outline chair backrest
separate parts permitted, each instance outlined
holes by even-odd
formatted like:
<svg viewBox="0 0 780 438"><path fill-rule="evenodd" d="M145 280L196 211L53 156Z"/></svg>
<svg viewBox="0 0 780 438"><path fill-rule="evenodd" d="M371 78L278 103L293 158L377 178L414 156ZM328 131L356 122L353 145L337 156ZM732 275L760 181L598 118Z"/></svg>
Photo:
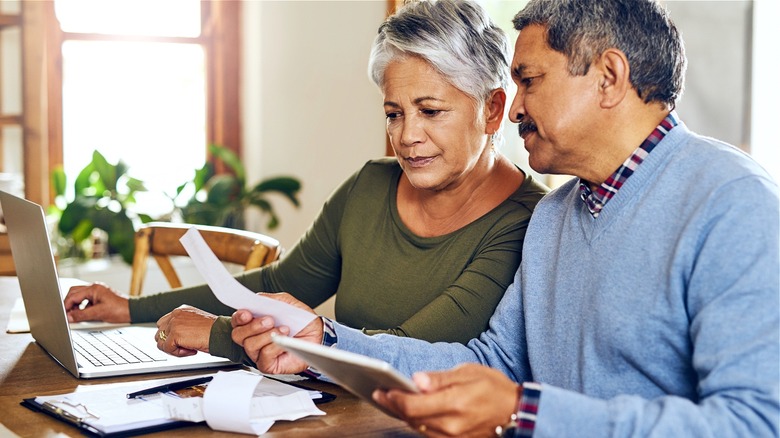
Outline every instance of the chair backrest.
<svg viewBox="0 0 780 438"><path fill-rule="evenodd" d="M0 223L0 276L15 276L16 274L15 267L10 247L10 243L8 235L5 231L5 226Z"/></svg>
<svg viewBox="0 0 780 438"><path fill-rule="evenodd" d="M155 258L171 288L177 288L183 286L170 260L170 256L189 256L179 240L187 230L193 227L197 228L210 248L220 261L243 265L244 270L261 267L278 259L282 251L280 244L277 240L263 234L230 228L200 225L159 222L151 222L142 226L135 234L135 246L130 289L130 296L140 296L147 268L148 258L150 254Z"/></svg>

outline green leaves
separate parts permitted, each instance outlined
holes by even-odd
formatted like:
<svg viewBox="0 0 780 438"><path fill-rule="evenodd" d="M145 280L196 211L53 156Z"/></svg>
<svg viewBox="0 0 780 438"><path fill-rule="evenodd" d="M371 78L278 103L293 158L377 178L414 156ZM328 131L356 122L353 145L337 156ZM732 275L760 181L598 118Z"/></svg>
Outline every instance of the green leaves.
<svg viewBox="0 0 780 438"><path fill-rule="evenodd" d="M246 185L246 174L244 166L234 152L221 146L211 144L208 149L215 158L220 160L231 170L232 174L215 175L213 167L209 162L196 172L193 180L177 187L177 196L182 193L188 184L194 185L195 193L180 210L184 221L188 223L192 223L243 228L243 214L250 205L256 207L269 216L267 227L272 230L279 226L279 218L275 213L272 205L265 195L269 193L279 193L296 207L300 205L297 195L301 188L301 182L294 177L284 176L270 178L262 181L250 189Z"/></svg>
<svg viewBox="0 0 780 438"><path fill-rule="evenodd" d="M50 213L59 216L58 229L60 234L73 248L65 248L64 254L84 253L79 250L89 241L95 229L103 230L107 235L109 252L120 254L125 262L132 264L134 245L135 225L156 220L148 215L135 212L136 194L148 190L143 182L128 175L128 166L120 160L114 165L97 151L93 151L92 159L79 173L74 181L72 194L67 193L67 182L65 174L61 167L54 170L51 176L56 204L50 207ZM250 189L246 184L246 171L238 156L230 150L218 145L210 145L209 150L212 156L224 163L231 173L216 175L213 163L208 162L201 168L195 170L193 179L178 186L173 197L174 209L179 208L183 222L240 228L244 228L244 213L248 207L257 208L269 218L267 225L269 229L275 229L281 223L266 195L272 193L281 195L295 206L299 206L298 194L301 188L300 180L287 176L274 177L262 181ZM175 200L190 187L194 191L183 207L177 207Z"/></svg>
<svg viewBox="0 0 780 438"><path fill-rule="evenodd" d="M207 202L219 206L226 206L235 202L240 202L242 195L243 186L238 178L228 174L216 175L210 179L206 185L207 191Z"/></svg>
<svg viewBox="0 0 780 438"><path fill-rule="evenodd" d="M52 183L55 195L56 196L64 196L66 191L66 186L67 182L65 173L63 167L59 164L52 172Z"/></svg>
<svg viewBox="0 0 780 438"><path fill-rule="evenodd" d="M252 197L254 197L265 192L276 192L282 194L293 203L297 208L300 204L297 198L297 194L301 188L301 184L299 180L291 177L275 177L263 181L255 186L250 192Z"/></svg>
<svg viewBox="0 0 780 438"><path fill-rule="evenodd" d="M63 237L74 245L82 245L90 238L94 229L103 230L108 236L108 244L109 252L119 253L125 262L132 264L135 228L134 223L128 213L135 204L135 194L147 190L143 182L127 175L128 166L120 160L117 164L110 164L99 151L94 151L91 160L79 173L74 182L73 199L68 203L66 194L67 183L65 173L61 167L53 171L52 178L56 199L53 209L55 214L59 213L58 230ZM141 222L153 220L147 215L138 215ZM67 250L66 253L79 252Z"/></svg>
<svg viewBox="0 0 780 438"><path fill-rule="evenodd" d="M209 147L209 152L215 157L219 159L229 167L241 184L243 186L246 180L245 169L238 156L231 150L218 145L211 144Z"/></svg>

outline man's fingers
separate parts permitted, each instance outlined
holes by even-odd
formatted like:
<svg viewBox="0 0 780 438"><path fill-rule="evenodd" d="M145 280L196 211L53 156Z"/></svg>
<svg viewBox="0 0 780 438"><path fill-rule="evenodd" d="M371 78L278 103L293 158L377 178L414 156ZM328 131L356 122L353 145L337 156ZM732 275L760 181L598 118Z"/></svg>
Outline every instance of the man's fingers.
<svg viewBox="0 0 780 438"><path fill-rule="evenodd" d="M395 417L400 418L406 420L403 413L396 404L394 400L388 397L388 391L377 389L373 391L372 396L373 400L391 412Z"/></svg>
<svg viewBox="0 0 780 438"><path fill-rule="evenodd" d="M243 345L246 339L266 333L274 327L274 323L273 318L269 317L253 318L247 323L234 327L232 334L233 341L240 345Z"/></svg>
<svg viewBox="0 0 780 438"><path fill-rule="evenodd" d="M469 382L473 380L474 367L480 367L474 364L466 364L457 367L451 370L435 372L421 372L415 373L412 377L419 389L423 392L432 392L441 390L450 386Z"/></svg>
<svg viewBox="0 0 780 438"><path fill-rule="evenodd" d="M449 412L453 401L452 396L445 391L427 394L415 394L399 390L391 390L386 393L387 401L393 406L392 411L401 413L401 417L411 421L418 419L425 418Z"/></svg>
<svg viewBox="0 0 780 438"><path fill-rule="evenodd" d="M280 329L272 329L263 333L247 336L242 339L242 345L247 353L251 352L257 352L253 355L252 359L256 361L260 361L267 363L269 359L274 359L285 351L271 341L271 337L275 334L281 334Z"/></svg>

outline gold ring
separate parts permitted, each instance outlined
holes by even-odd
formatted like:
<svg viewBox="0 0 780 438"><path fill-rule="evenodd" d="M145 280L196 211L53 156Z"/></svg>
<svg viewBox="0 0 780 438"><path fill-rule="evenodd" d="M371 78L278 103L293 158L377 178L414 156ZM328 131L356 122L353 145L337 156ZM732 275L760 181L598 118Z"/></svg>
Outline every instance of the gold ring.
<svg viewBox="0 0 780 438"><path fill-rule="evenodd" d="M423 433L427 431L427 426L423 424L421 424L418 428L419 431Z"/></svg>
<svg viewBox="0 0 780 438"><path fill-rule="evenodd" d="M166 342L167 337L166 332L165 334L164 330L159 330L158 335L159 340L164 342L165 340Z"/></svg>

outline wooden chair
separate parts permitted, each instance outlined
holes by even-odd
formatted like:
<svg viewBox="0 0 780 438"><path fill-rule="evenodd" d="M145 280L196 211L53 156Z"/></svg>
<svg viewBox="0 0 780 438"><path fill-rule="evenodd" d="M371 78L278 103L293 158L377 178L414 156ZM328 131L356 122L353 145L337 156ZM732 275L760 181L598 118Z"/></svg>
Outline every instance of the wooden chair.
<svg viewBox="0 0 780 438"><path fill-rule="evenodd" d="M16 276L15 266L11 252L9 238L4 225L0 222L0 276Z"/></svg>
<svg viewBox="0 0 780 438"><path fill-rule="evenodd" d="M170 256L189 256L179 240L186 231L193 227L197 228L210 248L219 260L240 265L246 270L266 265L278 259L282 251L280 244L277 240L263 234L241 230L221 227L160 222L151 222L142 226L135 234L135 250L132 268L130 296L140 296L147 268L148 258L150 254L154 257L172 289L183 286L171 263Z"/></svg>

